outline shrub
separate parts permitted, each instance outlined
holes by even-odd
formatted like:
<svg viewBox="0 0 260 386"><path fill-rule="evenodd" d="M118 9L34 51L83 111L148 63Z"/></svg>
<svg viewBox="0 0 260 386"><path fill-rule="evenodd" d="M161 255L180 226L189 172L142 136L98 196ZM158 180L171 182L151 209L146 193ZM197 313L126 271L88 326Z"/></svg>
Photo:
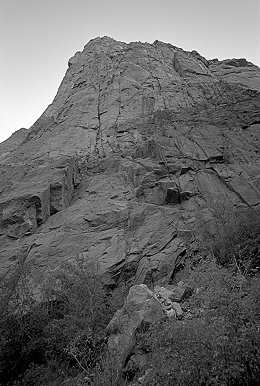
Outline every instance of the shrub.
<svg viewBox="0 0 260 386"><path fill-rule="evenodd" d="M105 290L101 277L93 266L88 266L82 261L77 259L69 263L65 263L46 273L42 281L37 277L33 278L37 286L37 297L41 292L41 302L36 302L32 284L32 273L28 271L21 274L18 281L16 276L9 275L9 281L5 283L8 302L1 317L0 332L0 377L3 385L43 385L47 386L60 385L68 378L74 378L82 374L90 380L94 370L103 353L103 349L106 345L105 328L115 312L121 305L124 299L124 290L119 290L112 293ZM16 283L12 282L11 277L15 277Z"/></svg>
<svg viewBox="0 0 260 386"><path fill-rule="evenodd" d="M212 211L212 216L211 220L205 221L199 211L197 214L197 237L202 240L203 248L211 251L211 253L215 258L218 264L225 266L234 266L242 275L253 274L259 271L260 267L260 210L252 208L238 210L232 207L231 204L219 199L213 206Z"/></svg>
<svg viewBox="0 0 260 386"><path fill-rule="evenodd" d="M260 326L260 282L255 278L250 281L245 281L241 288L239 275L234 275L230 270L218 267L215 263L211 261L198 266L190 280L197 290L185 305L186 309L189 309L189 317L183 321L169 320L163 320L156 324L147 333L142 336L142 344L150 349L151 360L148 366L152 369L144 385L174 385L178 386L185 385L229 385L239 386L259 384L260 368L260 338L259 334Z"/></svg>

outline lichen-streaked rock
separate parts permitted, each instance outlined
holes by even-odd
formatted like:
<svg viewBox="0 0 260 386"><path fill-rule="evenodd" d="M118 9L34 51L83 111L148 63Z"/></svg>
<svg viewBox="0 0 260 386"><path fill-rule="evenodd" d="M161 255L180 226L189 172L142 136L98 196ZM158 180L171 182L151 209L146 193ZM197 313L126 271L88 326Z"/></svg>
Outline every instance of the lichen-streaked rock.
<svg viewBox="0 0 260 386"><path fill-rule="evenodd" d="M104 37L92 40L69 60L68 69L53 102L29 130L22 130L0 145L0 271L3 272L21 258L38 270L77 255L98 265L106 278L107 284L113 286L122 281L134 283L150 283L164 276L172 284L176 272L184 265L187 254L187 235L192 228L196 212L200 210L202 214L217 200L225 198L225 202L238 207L257 207L260 203L260 69L244 59L208 60L195 51L187 52L174 46L157 41L152 44L136 42L128 44Z"/></svg>

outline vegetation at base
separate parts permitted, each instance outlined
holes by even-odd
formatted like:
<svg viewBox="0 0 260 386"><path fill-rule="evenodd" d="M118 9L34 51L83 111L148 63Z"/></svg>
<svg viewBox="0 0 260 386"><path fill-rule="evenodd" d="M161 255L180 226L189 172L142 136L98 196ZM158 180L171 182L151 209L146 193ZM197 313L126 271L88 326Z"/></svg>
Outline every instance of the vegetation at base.
<svg viewBox="0 0 260 386"><path fill-rule="evenodd" d="M0 385L31 386L39 385L50 386L70 384L76 385L82 379L91 380L96 366L101 360L101 355L106 344L105 328L117 309L121 307L125 296L125 289L119 289L112 292L105 289L98 271L92 267L86 267L82 261L78 260L70 263L63 264L52 271L47 272L44 278L35 278L41 290L41 303L35 301L35 286L32 294L31 272L19 270L19 282L17 278L17 269L2 285L2 297L0 317Z"/></svg>
<svg viewBox="0 0 260 386"><path fill-rule="evenodd" d="M259 385L260 373L260 282L256 277L248 281L226 268L219 267L214 261L206 261L198 266L194 271L190 280L196 290L191 298L182 305L186 313L186 321L179 321L168 319L163 320L151 326L148 332L138 336L139 349L150 354L149 364L150 372L143 385L148 386L168 386L172 385L181 386L187 385L194 386L200 385L211 386L234 386Z"/></svg>

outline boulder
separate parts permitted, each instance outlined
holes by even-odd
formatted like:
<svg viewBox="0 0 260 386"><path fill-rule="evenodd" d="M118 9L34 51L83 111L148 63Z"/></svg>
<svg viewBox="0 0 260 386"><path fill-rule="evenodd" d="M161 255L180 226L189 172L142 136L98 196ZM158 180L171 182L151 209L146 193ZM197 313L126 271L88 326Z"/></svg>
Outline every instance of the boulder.
<svg viewBox="0 0 260 386"><path fill-rule="evenodd" d="M126 360L134 346L135 341L134 341L136 330L140 327L142 323L150 324L164 317L164 314L162 306L153 293L146 285L142 284L131 287L122 309L118 310L107 327L108 339L108 348L112 354L117 358L119 364L123 366Z"/></svg>
<svg viewBox="0 0 260 386"><path fill-rule="evenodd" d="M176 316L178 319L182 318L183 314L183 310L181 308L180 304L176 302L171 302L171 304L172 310L173 308L176 314Z"/></svg>
<svg viewBox="0 0 260 386"><path fill-rule="evenodd" d="M170 290L169 287L167 288L156 285L154 288L154 293L157 298L162 305L163 308L167 316L171 318L173 317L177 317L179 319L183 316L183 312L181 308L180 304L175 301L172 300L176 298L176 292L179 296L179 300L181 300L184 294L185 290L184 290L182 294L182 288L179 288L179 293L178 291L178 287L175 287Z"/></svg>

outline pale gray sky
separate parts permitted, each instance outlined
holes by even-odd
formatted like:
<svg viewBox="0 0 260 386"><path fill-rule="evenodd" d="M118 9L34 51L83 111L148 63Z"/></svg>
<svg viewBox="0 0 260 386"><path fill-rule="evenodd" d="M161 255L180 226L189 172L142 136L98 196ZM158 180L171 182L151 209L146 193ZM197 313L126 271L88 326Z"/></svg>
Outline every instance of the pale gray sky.
<svg viewBox="0 0 260 386"><path fill-rule="evenodd" d="M127 42L134 41L146 41L151 43L156 39L173 44L186 50L196 50L209 59L215 57L221 58L244 57L260 66L260 0L92 0L0 0L0 48L0 142L9 137L11 133L22 127L29 128L52 101L67 68L68 59L77 51L82 50L85 44L94 37L107 35L115 39Z"/></svg>

